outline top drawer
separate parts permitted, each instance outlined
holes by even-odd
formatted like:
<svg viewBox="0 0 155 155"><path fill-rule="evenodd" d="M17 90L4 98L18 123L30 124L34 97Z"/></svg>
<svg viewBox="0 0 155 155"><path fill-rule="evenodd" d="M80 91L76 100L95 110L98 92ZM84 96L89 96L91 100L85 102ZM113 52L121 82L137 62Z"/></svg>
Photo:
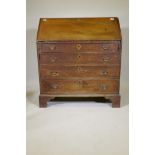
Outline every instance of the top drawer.
<svg viewBox="0 0 155 155"><path fill-rule="evenodd" d="M40 52L115 52L119 51L119 44L117 43L113 43L109 42L111 43L40 43L38 46Z"/></svg>

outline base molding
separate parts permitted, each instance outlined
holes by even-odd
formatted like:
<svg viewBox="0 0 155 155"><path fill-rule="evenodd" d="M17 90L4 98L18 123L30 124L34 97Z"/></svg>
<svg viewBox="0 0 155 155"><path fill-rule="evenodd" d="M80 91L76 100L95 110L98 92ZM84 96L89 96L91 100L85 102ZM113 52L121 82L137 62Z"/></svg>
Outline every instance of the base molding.
<svg viewBox="0 0 155 155"><path fill-rule="evenodd" d="M112 103L112 107L114 108L118 108L120 107L120 103L121 97L119 94L109 95L110 94L106 95L98 95L98 96L96 95L92 96L94 95L89 96L85 96L81 95L81 97L103 97L104 99L108 100ZM55 95L48 95L40 94L39 97L39 106L40 108L44 108L47 107L48 103L46 102L48 102L55 99L55 97L70 97L70 96L67 95L68 96L62 95L63 96L57 95L59 96ZM78 96L74 95L75 96L71 96L72 97L80 97L78 94Z"/></svg>

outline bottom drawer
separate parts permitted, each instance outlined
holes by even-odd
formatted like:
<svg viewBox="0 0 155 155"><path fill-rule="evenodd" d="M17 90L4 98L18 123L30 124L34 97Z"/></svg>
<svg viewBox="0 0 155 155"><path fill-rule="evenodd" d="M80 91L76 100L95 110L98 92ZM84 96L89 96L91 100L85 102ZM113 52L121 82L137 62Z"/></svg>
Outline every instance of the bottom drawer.
<svg viewBox="0 0 155 155"><path fill-rule="evenodd" d="M119 81L118 79L110 80L72 80L68 79L64 80L52 79L42 79L41 82L41 86L40 90L42 94L78 94L101 94L110 93L108 94L118 93L119 91Z"/></svg>

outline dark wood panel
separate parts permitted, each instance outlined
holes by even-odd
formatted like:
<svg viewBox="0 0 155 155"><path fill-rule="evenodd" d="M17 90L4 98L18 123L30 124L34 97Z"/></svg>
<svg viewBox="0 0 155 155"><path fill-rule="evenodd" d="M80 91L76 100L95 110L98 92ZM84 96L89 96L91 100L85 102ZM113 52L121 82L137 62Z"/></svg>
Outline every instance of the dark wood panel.
<svg viewBox="0 0 155 155"><path fill-rule="evenodd" d="M100 77L101 78L110 77L119 78L120 71L120 67L121 66L117 65L113 67L97 66L60 66L44 65L40 65L40 77L43 78L71 78L82 77L89 78L93 77L96 78Z"/></svg>
<svg viewBox="0 0 155 155"><path fill-rule="evenodd" d="M61 65L66 63L77 64L98 64L109 65L120 64L120 54L109 54L99 53L72 53L68 54L64 53L53 53L49 54L40 54L40 64L53 64L53 65L57 64Z"/></svg>
<svg viewBox="0 0 155 155"><path fill-rule="evenodd" d="M86 94L97 93L104 93L102 94L109 93L118 93L119 89L119 80L84 80L81 79L77 80L67 80L46 79L42 79L41 82L41 93L50 94L68 94L66 93L74 94L78 93L82 94L82 93Z"/></svg>
<svg viewBox="0 0 155 155"><path fill-rule="evenodd" d="M62 52L62 51L66 53L75 52L102 52L107 53L111 52L111 53L115 52L119 52L119 42L115 43L108 42L110 43L42 43L40 44L41 52Z"/></svg>
<svg viewBox="0 0 155 155"><path fill-rule="evenodd" d="M47 101L49 101L55 97L70 96L101 96L105 97L111 101L113 107L119 107L120 105L119 85L120 77L121 56L122 46L122 40L119 22L118 18L114 17L108 17L104 18L46 18L40 19L37 36L37 51L39 72L40 88L40 98L39 96L40 107L47 107Z"/></svg>

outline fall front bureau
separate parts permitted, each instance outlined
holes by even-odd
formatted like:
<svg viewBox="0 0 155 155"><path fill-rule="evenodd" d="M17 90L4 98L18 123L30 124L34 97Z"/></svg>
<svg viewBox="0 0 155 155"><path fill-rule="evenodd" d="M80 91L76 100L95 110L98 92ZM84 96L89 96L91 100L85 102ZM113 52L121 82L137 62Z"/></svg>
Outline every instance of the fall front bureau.
<svg viewBox="0 0 155 155"><path fill-rule="evenodd" d="M121 54L122 47L121 38L121 34L119 22L118 18L112 17L108 18L44 18L40 19L37 37L37 48L38 62L39 74L40 90L39 103L40 107L47 107L47 102L57 97L103 97L111 101L113 107L120 107L120 96L119 92L120 82Z"/></svg>

